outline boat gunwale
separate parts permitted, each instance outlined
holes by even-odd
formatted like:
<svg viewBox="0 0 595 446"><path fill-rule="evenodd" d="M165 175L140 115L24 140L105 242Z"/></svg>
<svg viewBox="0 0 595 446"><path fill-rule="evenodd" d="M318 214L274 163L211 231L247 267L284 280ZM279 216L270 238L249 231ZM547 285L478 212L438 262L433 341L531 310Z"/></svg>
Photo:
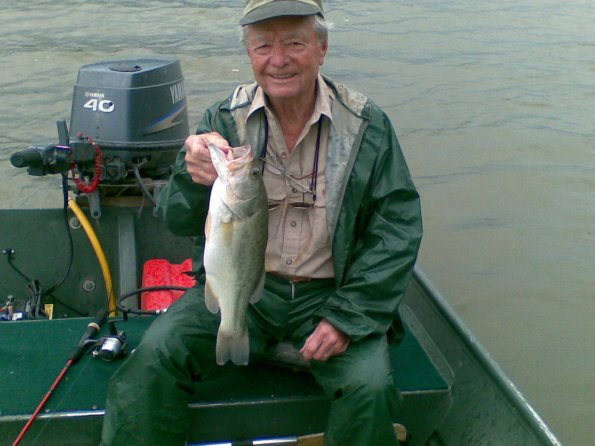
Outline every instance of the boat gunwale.
<svg viewBox="0 0 595 446"><path fill-rule="evenodd" d="M414 269L412 285L419 286L423 292L433 303L449 325L456 333L498 388L544 444L554 446L563 446L557 436L524 396L475 336L470 329L456 313L453 308L433 284L420 267L416 265Z"/></svg>

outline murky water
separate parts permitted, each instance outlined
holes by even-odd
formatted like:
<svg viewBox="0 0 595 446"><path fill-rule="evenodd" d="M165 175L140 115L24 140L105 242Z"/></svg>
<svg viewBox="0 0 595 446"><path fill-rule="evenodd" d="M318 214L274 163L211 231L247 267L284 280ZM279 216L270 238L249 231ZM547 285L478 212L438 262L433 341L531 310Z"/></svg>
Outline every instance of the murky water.
<svg viewBox="0 0 595 446"><path fill-rule="evenodd" d="M595 4L590 0L553 1L549 0L368 1L328 0L328 19L335 23L324 73L368 94L388 112L394 122L423 200L426 233L420 256L421 266L566 445L594 445L591 423L595 418L595 273ZM56 119L69 118L72 89L80 65L99 61L150 55L179 57L186 80L192 126L206 106L229 93L237 83L251 80L251 69L239 43L238 18L243 1L167 0L26 1L4 0L0 14L0 208L61 206L59 182L55 177L33 178L9 165L10 154L35 142L56 142Z"/></svg>

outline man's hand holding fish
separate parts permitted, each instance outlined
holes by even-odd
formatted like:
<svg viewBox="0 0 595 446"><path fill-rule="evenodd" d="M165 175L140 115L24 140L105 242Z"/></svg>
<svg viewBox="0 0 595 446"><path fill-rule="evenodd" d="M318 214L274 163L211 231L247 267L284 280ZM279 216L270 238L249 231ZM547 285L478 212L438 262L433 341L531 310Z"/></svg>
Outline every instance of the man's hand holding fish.
<svg viewBox="0 0 595 446"><path fill-rule="evenodd" d="M186 150L185 161L187 166L187 170L195 183L211 186L217 178L217 172L211 160L211 155L208 146L211 144L226 152L230 147L226 139L217 132L212 132L207 134L195 135L191 135L187 140L185 144Z"/></svg>

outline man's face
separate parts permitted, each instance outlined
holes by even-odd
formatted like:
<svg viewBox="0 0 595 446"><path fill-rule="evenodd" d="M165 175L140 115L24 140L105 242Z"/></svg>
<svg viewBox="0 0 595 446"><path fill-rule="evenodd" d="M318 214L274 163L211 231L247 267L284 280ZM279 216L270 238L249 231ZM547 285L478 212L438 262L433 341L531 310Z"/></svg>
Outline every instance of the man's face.
<svg viewBox="0 0 595 446"><path fill-rule="evenodd" d="M246 46L256 80L272 101L279 100L283 101L298 100L313 94L319 69L323 63L328 46L327 42L320 42L314 28L312 18L294 17L281 17L249 25L246 41Z"/></svg>

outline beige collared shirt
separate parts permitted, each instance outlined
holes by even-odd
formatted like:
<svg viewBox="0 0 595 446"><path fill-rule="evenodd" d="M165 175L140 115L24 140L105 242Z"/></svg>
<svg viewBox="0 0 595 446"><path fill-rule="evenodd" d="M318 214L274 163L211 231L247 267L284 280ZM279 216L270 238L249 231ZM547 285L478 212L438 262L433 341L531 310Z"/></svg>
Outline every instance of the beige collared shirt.
<svg viewBox="0 0 595 446"><path fill-rule="evenodd" d="M335 96L319 75L316 101L312 115L299 138L294 150L290 153L286 145L282 130L272 111L268 108L265 95L262 89L258 88L248 116L257 110L264 108L267 117L269 129L264 171L263 177L269 201L269 236L266 254L266 271L295 276L318 278L334 278L331 250L331 242L326 223L326 208L325 169L327 156L329 128L332 123L332 107ZM320 126L320 140L317 166L315 158L319 128ZM317 167L316 181L311 180Z"/></svg>

